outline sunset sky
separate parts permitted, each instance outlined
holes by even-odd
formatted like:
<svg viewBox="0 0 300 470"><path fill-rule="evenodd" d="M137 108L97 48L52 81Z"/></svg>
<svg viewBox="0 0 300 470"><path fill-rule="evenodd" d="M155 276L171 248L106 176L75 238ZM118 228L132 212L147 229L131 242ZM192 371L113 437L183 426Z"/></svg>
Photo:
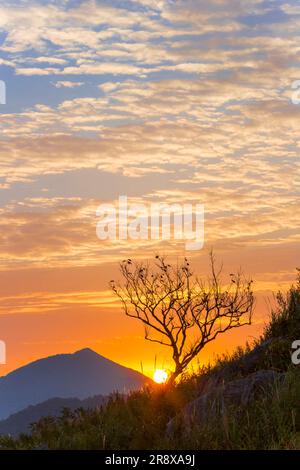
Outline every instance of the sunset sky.
<svg viewBox="0 0 300 470"><path fill-rule="evenodd" d="M108 282L117 276L117 265L124 257L150 259L158 252L168 255L171 261L188 255L196 273L206 275L208 267L208 251L213 248L218 261L224 263L224 276L240 268L253 279L257 300L253 326L223 337L200 355L200 363L213 359L217 353L230 350L259 334L267 316L272 295L278 288L285 289L294 281L300 253L300 166L299 151L300 105L293 103L293 82L300 79L300 7L298 1L224 0L168 0L88 1L66 0L2 1L0 8L0 79L6 82L7 104L1 104L0 179L0 338L7 343L7 366L0 366L0 376L39 357L89 347L109 358L128 366L152 374L156 356L158 367L167 367L169 355L165 349L144 341L142 327L125 317L109 289ZM96 235L96 209L100 203L116 202L121 194L134 202L200 203L205 205L205 245L201 251L185 252L185 242L127 241L100 241Z"/></svg>

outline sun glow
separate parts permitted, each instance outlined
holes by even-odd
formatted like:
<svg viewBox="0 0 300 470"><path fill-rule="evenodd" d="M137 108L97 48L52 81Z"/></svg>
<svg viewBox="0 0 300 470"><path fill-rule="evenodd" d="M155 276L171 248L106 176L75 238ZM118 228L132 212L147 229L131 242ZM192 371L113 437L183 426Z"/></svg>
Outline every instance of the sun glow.
<svg viewBox="0 0 300 470"><path fill-rule="evenodd" d="M154 381L159 384L162 384L166 382L168 378L168 375L166 371L161 369L156 369L153 376Z"/></svg>

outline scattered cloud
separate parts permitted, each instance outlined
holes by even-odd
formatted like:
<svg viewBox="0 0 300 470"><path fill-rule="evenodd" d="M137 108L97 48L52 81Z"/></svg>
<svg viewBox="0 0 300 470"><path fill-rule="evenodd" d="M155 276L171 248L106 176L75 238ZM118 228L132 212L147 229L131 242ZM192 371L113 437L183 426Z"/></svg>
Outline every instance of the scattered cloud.
<svg viewBox="0 0 300 470"><path fill-rule="evenodd" d="M58 81L52 84L57 88L75 88L80 87L84 85L84 82L65 81L64 81Z"/></svg>

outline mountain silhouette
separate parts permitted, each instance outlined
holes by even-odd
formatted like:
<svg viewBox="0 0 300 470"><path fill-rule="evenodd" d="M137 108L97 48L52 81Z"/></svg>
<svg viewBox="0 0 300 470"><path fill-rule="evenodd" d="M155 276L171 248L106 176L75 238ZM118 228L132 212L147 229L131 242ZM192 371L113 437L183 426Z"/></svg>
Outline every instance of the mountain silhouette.
<svg viewBox="0 0 300 470"><path fill-rule="evenodd" d="M131 369L122 366L98 354L90 349L84 349L71 354L61 354L41 359L20 368L0 378L0 419L5 419L9 416L29 406L41 403L51 398L72 398L83 399L97 395L107 395L113 392L127 393L131 390L138 389L150 380L140 373Z"/></svg>
<svg viewBox="0 0 300 470"><path fill-rule="evenodd" d="M61 415L64 408L66 408L72 411L79 409L94 409L105 405L108 399L108 398L101 395L81 400L74 398L53 398L39 404L30 406L20 411L9 416L7 419L0 421L0 435L6 435L17 436L22 433L30 433L32 424L38 422L43 417L51 416L52 417L57 417Z"/></svg>

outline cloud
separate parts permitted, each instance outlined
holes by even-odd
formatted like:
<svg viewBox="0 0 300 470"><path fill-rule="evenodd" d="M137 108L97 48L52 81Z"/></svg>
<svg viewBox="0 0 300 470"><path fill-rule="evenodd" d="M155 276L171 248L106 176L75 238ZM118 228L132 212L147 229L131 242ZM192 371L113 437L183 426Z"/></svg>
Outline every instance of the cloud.
<svg viewBox="0 0 300 470"><path fill-rule="evenodd" d="M215 0L208 2L189 0L139 0L128 2L28 2L28 8L21 8L21 2L2 2L0 9L0 27L4 35L2 64L14 68L16 84L32 78L40 83L33 97L15 106L14 112L2 110L1 121L3 139L0 143L1 192L12 197L11 204L2 205L1 238L2 262L5 267L49 264L54 266L116 262L125 251L144 257L162 245L123 244L99 246L95 233L95 199L77 193L77 182L70 186L75 200L64 200L55 185L61 175L70 174L85 177L85 170L123 175L128 188L136 187L145 175L150 182L162 175L163 183L137 191L136 202L156 200L204 202L207 212L207 242L237 259L244 253L263 249L262 258L267 259L270 247L287 251L299 245L299 223L296 216L299 203L299 108L291 103L291 83L300 77L299 62L299 17L297 8L290 2L263 2L259 0ZM54 196L41 191L38 198L33 189L51 175ZM167 252L181 251L180 245L164 247ZM284 16L284 24L272 19L272 13ZM267 271L271 272L272 261L268 261ZM27 191L30 195L24 202L23 193ZM43 93L38 95L40 85Z"/></svg>
<svg viewBox="0 0 300 470"><path fill-rule="evenodd" d="M80 87L84 85L84 82L80 82L66 81L58 81L52 84L57 88L75 88Z"/></svg>
<svg viewBox="0 0 300 470"><path fill-rule="evenodd" d="M130 8L119 2L104 2L91 0L70 6L64 3L43 3L29 1L25 10L20 3L4 2L0 9L0 27L6 34L2 48L12 59L11 63L19 75L46 75L61 74L66 75L101 74L130 75L145 74L167 70L175 72L196 73L210 73L227 67L224 59L231 51L225 46L231 39L231 49L236 55L236 64L245 58L239 44L244 35L244 41L251 43L252 37L248 33L250 28L240 18L253 14L262 15L272 10L272 6L267 7L265 3L259 0L239 1L221 1L217 0L207 3L192 0L164 1L146 1L132 2ZM264 26L270 29L268 38L272 42L274 25L271 23ZM284 13L290 5L282 2L276 8ZM267 32L258 30L255 37L265 36ZM292 25L294 19L291 14L288 28ZM48 63L57 65L57 68L44 66ZM214 59L206 60L209 52ZM270 48L265 40L264 50Z"/></svg>

